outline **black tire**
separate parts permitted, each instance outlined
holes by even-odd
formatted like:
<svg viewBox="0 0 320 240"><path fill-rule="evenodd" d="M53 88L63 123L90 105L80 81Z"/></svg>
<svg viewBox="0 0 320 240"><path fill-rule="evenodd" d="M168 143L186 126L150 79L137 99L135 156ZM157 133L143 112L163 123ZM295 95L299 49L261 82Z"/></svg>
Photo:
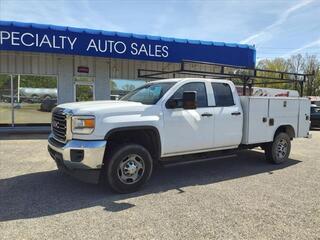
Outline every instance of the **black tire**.
<svg viewBox="0 0 320 240"><path fill-rule="evenodd" d="M270 143L265 146L265 155L267 160L275 164L280 164L288 160L289 155L291 150L291 140L287 133L279 133L274 139L274 141Z"/></svg>
<svg viewBox="0 0 320 240"><path fill-rule="evenodd" d="M104 174L103 178L104 180L114 192L121 193L129 193L137 191L150 177L152 173L153 167L153 161L151 156L147 149L140 145L134 144L128 144L117 147L113 150L111 154L106 154L105 161L105 165L103 173ZM135 171L129 168L133 165L136 171L137 178L133 181L134 177L130 178L130 171ZM138 167L139 164L143 166L143 168ZM124 178L129 178L125 180Z"/></svg>

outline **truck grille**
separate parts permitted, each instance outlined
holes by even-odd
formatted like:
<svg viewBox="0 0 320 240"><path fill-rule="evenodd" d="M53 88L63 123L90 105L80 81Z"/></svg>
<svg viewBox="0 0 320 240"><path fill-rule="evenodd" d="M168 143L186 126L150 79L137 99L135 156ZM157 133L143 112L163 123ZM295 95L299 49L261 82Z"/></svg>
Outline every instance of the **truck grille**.
<svg viewBox="0 0 320 240"><path fill-rule="evenodd" d="M64 142L66 141L67 123L66 116L63 111L65 109L57 108L53 111L52 116L52 124L51 122L52 131L54 138L59 141Z"/></svg>

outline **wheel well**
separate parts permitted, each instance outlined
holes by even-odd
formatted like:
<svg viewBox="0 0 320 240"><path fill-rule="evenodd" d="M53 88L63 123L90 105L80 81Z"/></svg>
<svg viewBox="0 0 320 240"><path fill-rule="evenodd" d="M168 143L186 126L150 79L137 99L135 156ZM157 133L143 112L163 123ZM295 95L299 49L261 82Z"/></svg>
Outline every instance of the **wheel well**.
<svg viewBox="0 0 320 240"><path fill-rule="evenodd" d="M161 153L161 147L160 136L158 130L154 127L131 127L127 128L112 129L105 137L107 141L107 147L113 148L119 145L127 143L134 143L139 144L146 148L150 153L154 161L158 161L160 157Z"/></svg>
<svg viewBox="0 0 320 240"><path fill-rule="evenodd" d="M294 128L290 125L283 125L279 127L278 128L275 133L274 136L275 137L280 133L287 133L291 140L292 139L295 137L295 132Z"/></svg>

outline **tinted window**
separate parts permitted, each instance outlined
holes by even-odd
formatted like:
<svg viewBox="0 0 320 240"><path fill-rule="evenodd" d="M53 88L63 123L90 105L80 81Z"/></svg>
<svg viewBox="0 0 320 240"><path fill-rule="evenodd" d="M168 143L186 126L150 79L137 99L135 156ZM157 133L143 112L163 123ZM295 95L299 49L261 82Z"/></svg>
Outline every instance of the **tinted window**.
<svg viewBox="0 0 320 240"><path fill-rule="evenodd" d="M311 107L311 113L318 114L320 114L320 107Z"/></svg>
<svg viewBox="0 0 320 240"><path fill-rule="evenodd" d="M232 93L229 85L225 83L212 83L212 86L215 98L216 106L230 106L234 105L234 102Z"/></svg>
<svg viewBox="0 0 320 240"><path fill-rule="evenodd" d="M207 101L207 97L205 85L204 83L197 82L199 83L188 83L179 88L171 98L179 100L178 103L178 108L182 108L182 104L183 92L188 91L196 91L197 93L197 107L207 107L208 105Z"/></svg>

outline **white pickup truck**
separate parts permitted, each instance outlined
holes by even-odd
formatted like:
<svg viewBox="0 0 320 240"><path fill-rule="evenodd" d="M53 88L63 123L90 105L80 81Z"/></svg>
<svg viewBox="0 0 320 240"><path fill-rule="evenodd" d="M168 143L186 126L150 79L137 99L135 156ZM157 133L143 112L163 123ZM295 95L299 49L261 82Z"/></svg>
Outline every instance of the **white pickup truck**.
<svg viewBox="0 0 320 240"><path fill-rule="evenodd" d="M249 149L256 147L264 149L267 160L277 164L287 160L290 152L291 140L298 137L309 137L310 113L310 102L307 98L291 97L264 97L238 96L236 88L231 81L196 78L186 78L182 79L169 79L150 82L126 95L119 101L103 101L68 103L60 105L54 109L52 116L52 132L49 138L48 151L59 167L76 176L87 177L95 182L104 181L116 192L125 193L135 191L149 179L156 164L171 163L181 160L211 158L221 156L230 150Z"/></svg>

